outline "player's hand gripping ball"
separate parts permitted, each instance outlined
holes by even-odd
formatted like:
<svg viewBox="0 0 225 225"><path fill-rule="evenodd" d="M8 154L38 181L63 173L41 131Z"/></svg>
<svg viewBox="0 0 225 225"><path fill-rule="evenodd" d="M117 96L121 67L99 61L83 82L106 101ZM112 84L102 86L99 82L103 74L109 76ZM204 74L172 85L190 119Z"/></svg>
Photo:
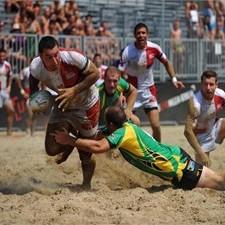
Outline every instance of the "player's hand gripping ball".
<svg viewBox="0 0 225 225"><path fill-rule="evenodd" d="M29 104L33 113L44 113L48 111L52 108L54 100L52 95L48 91L44 90L39 90L31 95L29 99Z"/></svg>

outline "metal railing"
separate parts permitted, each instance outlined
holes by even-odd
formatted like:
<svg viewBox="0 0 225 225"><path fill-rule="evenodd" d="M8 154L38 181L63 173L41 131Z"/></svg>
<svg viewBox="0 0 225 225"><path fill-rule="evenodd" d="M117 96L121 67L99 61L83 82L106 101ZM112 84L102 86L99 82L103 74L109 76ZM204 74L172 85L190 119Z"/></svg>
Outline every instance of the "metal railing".
<svg viewBox="0 0 225 225"><path fill-rule="evenodd" d="M210 42L212 41L197 39L183 39L182 42L174 43L169 39L159 39L152 39L153 42L159 44L175 67L175 70L179 77L187 81L199 81L202 72L207 69L211 69L216 71L221 79L225 81L225 45L219 41ZM95 37L82 37L63 35L59 35L57 38L61 46L67 48L76 48L82 50L91 60L96 52L98 52L102 54L104 64L111 65L120 58L120 51L129 43L134 40L131 38L117 38ZM41 37L36 35L26 34L7 34L0 33L0 48L6 48L8 55L8 60L12 66L14 74L18 74L21 70L29 64L32 58L38 55L38 43ZM163 82L169 78L163 66L156 59L154 67L154 74L156 81Z"/></svg>

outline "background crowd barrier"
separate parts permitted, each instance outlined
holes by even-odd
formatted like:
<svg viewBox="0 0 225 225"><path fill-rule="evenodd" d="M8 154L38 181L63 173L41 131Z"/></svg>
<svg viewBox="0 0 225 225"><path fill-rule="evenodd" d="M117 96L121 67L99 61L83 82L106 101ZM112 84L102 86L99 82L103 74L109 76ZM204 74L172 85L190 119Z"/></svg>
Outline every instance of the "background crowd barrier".
<svg viewBox="0 0 225 225"><path fill-rule="evenodd" d="M178 76L188 82L199 82L202 71L209 69L215 70L219 75L221 81L225 81L225 75L224 71L225 67L225 44L220 41L212 41L200 39L182 39L182 43L179 43L179 48L173 45L171 39L165 39L155 38L150 41L159 44L170 60L173 63ZM64 35L60 35L56 37L58 39L61 46L67 48L75 48L79 49L89 56L91 60L96 52L101 53L104 64L109 65L115 64L119 60L121 51L127 44L132 42L133 38L118 38L96 37L85 37ZM15 75L19 73L21 69L28 65L32 58L38 55L38 42L42 36L27 34L8 34L0 33L0 48L4 47L8 53L8 61L12 64L14 73ZM156 60L154 67L155 78L157 82L163 82L167 80L168 76L162 64L161 64Z"/></svg>
<svg viewBox="0 0 225 225"><path fill-rule="evenodd" d="M218 73L221 86L224 89L225 73L225 46L222 42L218 41L211 42L211 41L196 39L183 39L181 43L182 48L174 48L171 40L158 38L150 40L158 44L159 44L174 66L178 77L186 84L186 88L181 91L174 88L169 81L169 77L165 70L164 66L156 60L154 67L154 75L158 88L158 97L161 104L161 119L162 123L166 123L170 121L177 123L181 123L184 121L185 109L185 103L190 94L192 89L190 87L194 85L198 88L201 74L204 70L210 69L214 70ZM120 52L127 44L132 42L133 38L117 38L95 37L83 37L61 35L56 37L62 47L69 48L75 48L79 49L89 56L91 60L96 52L101 53L105 65L116 65L120 57ZM38 55L38 43L41 37L36 35L26 34L2 34L0 36L0 48L4 47L7 51L8 55L8 60L12 66L14 76L17 76L23 68L29 65L31 59ZM15 84L13 85L12 92L12 97L16 110L15 121L14 126L24 129L26 116L25 111L24 102ZM5 113L0 108L0 128L5 127L6 121ZM137 112L143 122L147 121L145 115L140 111ZM172 107L167 107L167 99L170 99L169 103L173 105ZM42 126L42 120L40 117L40 126ZM178 103L181 97L182 102ZM174 101L176 103L170 103Z"/></svg>

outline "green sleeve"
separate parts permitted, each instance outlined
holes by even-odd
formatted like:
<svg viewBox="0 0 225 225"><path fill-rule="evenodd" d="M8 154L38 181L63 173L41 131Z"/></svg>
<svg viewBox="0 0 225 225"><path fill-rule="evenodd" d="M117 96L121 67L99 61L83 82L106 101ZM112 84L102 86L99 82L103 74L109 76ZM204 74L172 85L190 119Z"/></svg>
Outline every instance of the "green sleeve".
<svg viewBox="0 0 225 225"><path fill-rule="evenodd" d="M120 92L123 92L128 93L130 89L130 85L126 80L121 77L120 78L118 84L118 88Z"/></svg>
<svg viewBox="0 0 225 225"><path fill-rule="evenodd" d="M108 140L108 141L112 149L113 148L119 148L119 147L121 144L122 143L125 131L125 128L121 128L119 129L118 129L115 131L110 135L105 138Z"/></svg>

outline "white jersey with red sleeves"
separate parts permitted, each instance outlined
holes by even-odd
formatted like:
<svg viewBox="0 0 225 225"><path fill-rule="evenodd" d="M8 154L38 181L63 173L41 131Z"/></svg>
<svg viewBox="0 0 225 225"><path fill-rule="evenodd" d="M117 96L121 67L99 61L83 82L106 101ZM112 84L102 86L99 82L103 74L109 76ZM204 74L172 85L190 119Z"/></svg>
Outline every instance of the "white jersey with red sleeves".
<svg viewBox="0 0 225 225"><path fill-rule="evenodd" d="M193 98L194 106L196 110L196 128L199 129L204 129L211 130L215 122L217 117L217 113L223 108L225 107L225 93L222 89L216 88L214 98L210 101L205 99L203 96L201 91L199 91L195 94Z"/></svg>
<svg viewBox="0 0 225 225"><path fill-rule="evenodd" d="M89 62L88 58L81 53L75 50L68 50L60 49L58 56L60 60L60 69L56 71L48 71L42 61L40 57L33 59L30 66L30 71L33 77L40 81L49 88L57 92L59 88L66 88L74 86L80 82L85 78L81 71L85 70L89 66ZM79 93L77 97L75 102L71 102L71 105L67 108L72 109L78 109L83 107L87 109L95 104L98 99L98 91L94 84L91 87Z"/></svg>
<svg viewBox="0 0 225 225"><path fill-rule="evenodd" d="M165 64L168 60L165 54L162 50L159 45L149 41L148 40L146 46L144 49L140 49L136 48L135 43L133 43L127 46L123 51L119 68L122 68L129 76L136 77L137 79L137 88L140 89L148 87L154 85L153 70L154 59L157 58L161 63Z"/></svg>
<svg viewBox="0 0 225 225"><path fill-rule="evenodd" d="M0 64L0 90L3 90L7 88L8 84L8 82L10 78L12 75L12 71L10 63L6 61L2 61L4 62Z"/></svg>
<svg viewBox="0 0 225 225"><path fill-rule="evenodd" d="M216 143L221 143L221 139L220 141L218 135L220 130L222 119L218 119L217 116L218 112L225 107L225 93L222 89L216 88L214 98L210 101L205 99L203 96L201 91L198 91L193 97L193 101L195 109L196 114L195 117L195 128L198 133L196 136L199 142L199 143L204 151L207 152L214 150L216 146Z"/></svg>

